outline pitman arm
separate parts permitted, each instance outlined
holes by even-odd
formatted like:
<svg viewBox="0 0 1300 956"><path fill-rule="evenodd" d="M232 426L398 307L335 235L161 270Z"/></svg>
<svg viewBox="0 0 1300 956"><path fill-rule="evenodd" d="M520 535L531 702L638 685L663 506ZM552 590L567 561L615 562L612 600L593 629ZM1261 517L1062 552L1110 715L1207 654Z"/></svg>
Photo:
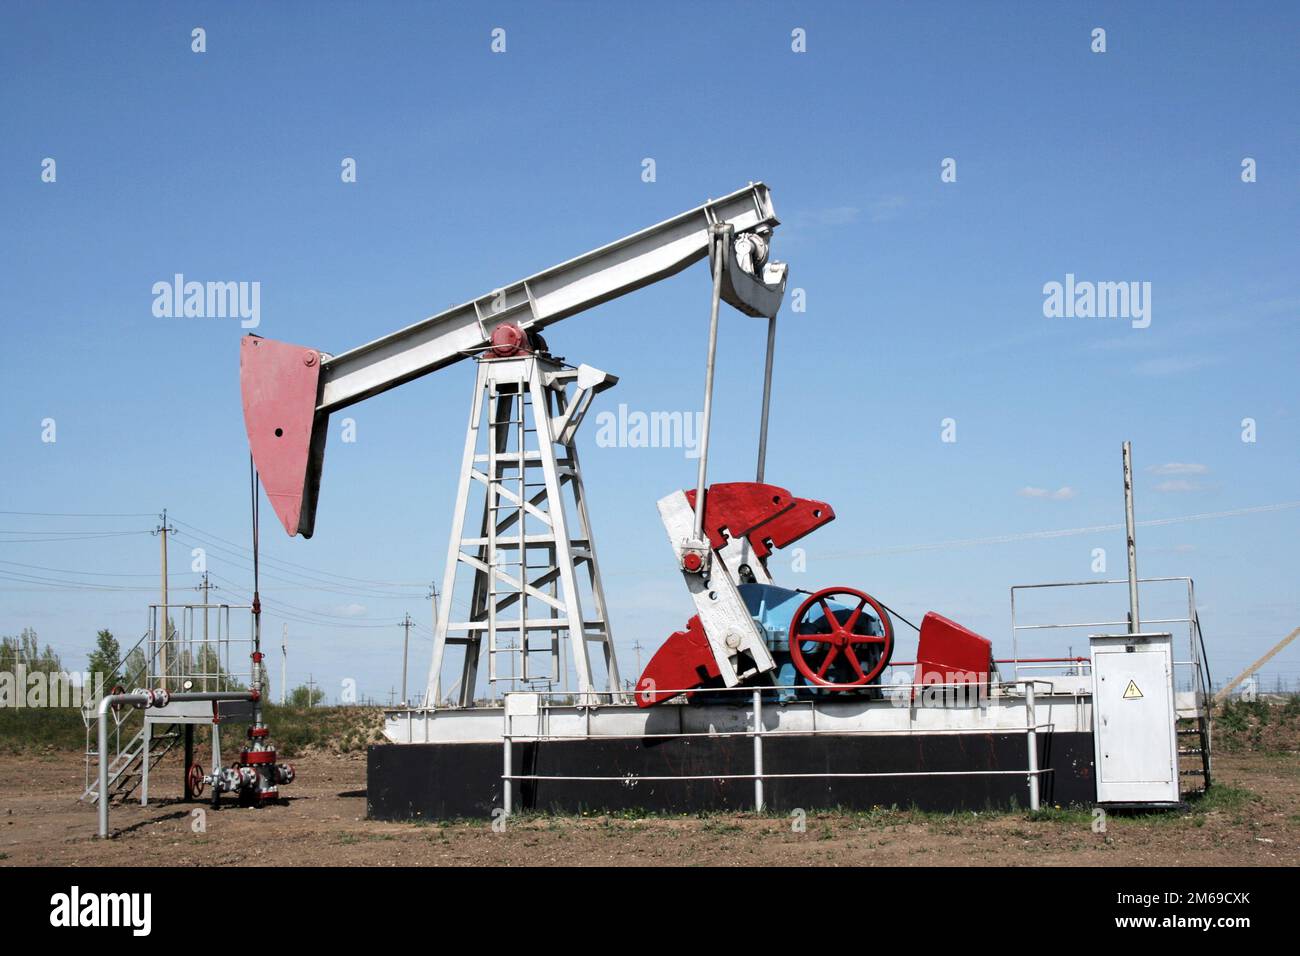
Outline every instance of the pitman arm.
<svg viewBox="0 0 1300 956"><path fill-rule="evenodd" d="M709 254L711 225L729 223L737 236L766 234L778 224L768 187L756 182L737 191L339 355L253 336L241 341L241 384L246 428L254 461L274 509L288 533L312 536L329 413L462 360L488 347L497 328L510 324L530 333L677 273ZM766 251L765 237L745 245L743 261L737 259L734 247L727 250L722 299L749 316L773 318L784 296L786 265L753 259L754 249Z"/></svg>

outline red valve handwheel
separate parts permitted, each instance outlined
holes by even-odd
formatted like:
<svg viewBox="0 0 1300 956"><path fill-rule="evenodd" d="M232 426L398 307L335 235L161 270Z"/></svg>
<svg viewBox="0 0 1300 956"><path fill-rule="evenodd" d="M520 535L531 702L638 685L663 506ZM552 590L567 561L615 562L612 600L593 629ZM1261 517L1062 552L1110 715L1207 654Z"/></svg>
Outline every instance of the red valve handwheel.
<svg viewBox="0 0 1300 956"><path fill-rule="evenodd" d="M834 690L854 688L867 684L881 673L888 664L893 650L893 632L890 617L876 599L859 590L845 587L832 587L820 590L808 596L793 616L789 631L789 648L792 661L799 672L814 684ZM831 682L825 676L837 659L847 662L855 678L846 682ZM868 622L862 619L863 608L869 606L880 621L884 632L881 636L864 633ZM858 648L880 647L881 654L869 671L865 671L858 656ZM852 600L840 602L852 609L843 623L830 608L830 600L838 595L850 596ZM807 653L814 658L820 652L820 659L808 659L803 648L803 643L817 643L818 650ZM814 623L811 619L814 608L819 608L822 616Z"/></svg>
<svg viewBox="0 0 1300 956"><path fill-rule="evenodd" d="M204 787L205 774L202 768L199 764L191 764L187 772L187 780L192 795L197 797L202 794Z"/></svg>

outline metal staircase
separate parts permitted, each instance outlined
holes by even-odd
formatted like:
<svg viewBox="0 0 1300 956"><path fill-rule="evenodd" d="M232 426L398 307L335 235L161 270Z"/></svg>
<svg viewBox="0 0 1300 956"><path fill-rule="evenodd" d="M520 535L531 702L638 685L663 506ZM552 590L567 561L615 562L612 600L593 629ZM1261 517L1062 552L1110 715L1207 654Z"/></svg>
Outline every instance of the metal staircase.
<svg viewBox="0 0 1300 956"><path fill-rule="evenodd" d="M138 788L143 777L143 761L145 750L146 727L142 726L125 746L120 746L110 762L108 770L109 798L126 799ZM148 757L150 771L181 742L183 736L177 725L169 725L166 729L149 735ZM90 780L80 799L95 804L99 798L97 778ZM98 757L97 751L87 748L88 764Z"/></svg>
<svg viewBox="0 0 1300 956"><path fill-rule="evenodd" d="M243 610L243 605L178 604L168 606L167 640L158 641L160 608L151 604L149 626L137 642L122 654L113 669L122 669L120 689L167 687L174 690L216 690L239 689L252 675L236 674L230 664L232 646L251 646L251 641L231 638L231 610ZM213 713L209 704L175 704L146 711L127 706L110 712L107 796L123 800L138 790L160 761L185 741L185 724L211 725ZM98 698L82 706L82 717L86 727L84 802L96 804L100 797L98 783ZM172 613L179 619L173 624L169 618ZM205 617L211 612L211 630Z"/></svg>
<svg viewBox="0 0 1300 956"><path fill-rule="evenodd" d="M1205 715L1198 715L1194 721L1179 721L1180 725L1193 723L1193 726L1180 726L1177 731L1179 743L1179 773L1183 783L1181 790L1184 796L1203 792L1209 789L1211 776L1210 719ZM1188 778L1192 778L1191 786L1187 786Z"/></svg>
<svg viewBox="0 0 1300 956"><path fill-rule="evenodd" d="M1198 613L1191 611L1191 645L1193 657L1191 663L1194 670L1194 715L1180 718L1176 729L1178 744L1178 762L1181 794L1185 796L1203 793L1210 788L1212 775L1212 746L1213 696Z"/></svg>

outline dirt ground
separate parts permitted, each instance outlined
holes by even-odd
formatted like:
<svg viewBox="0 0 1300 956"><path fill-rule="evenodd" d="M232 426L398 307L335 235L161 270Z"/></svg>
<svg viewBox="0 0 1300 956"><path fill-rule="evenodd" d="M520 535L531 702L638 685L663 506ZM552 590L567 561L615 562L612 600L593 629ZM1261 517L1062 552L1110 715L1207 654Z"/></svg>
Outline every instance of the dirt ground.
<svg viewBox="0 0 1300 956"><path fill-rule="evenodd" d="M1047 810L1035 816L1026 813L937 815L893 810L808 815L804 832L795 832L791 817L730 814L678 818L566 817L517 817L496 833L487 821L432 824L371 822L365 819L365 754L311 753L294 758L299 780L284 789L287 803L259 810L206 811L206 832L194 832L193 805L180 802L179 764L165 763L155 773L152 805L113 805L110 821L114 839L97 841L95 809L77 802L85 775L79 754L53 751L42 755L0 756L0 865L137 865L143 860L172 865L748 865L994 865L1229 866L1300 864L1300 759L1295 754L1229 753L1215 757L1219 794L1183 812L1138 816L1109 815L1104 833L1094 832L1089 810Z"/></svg>

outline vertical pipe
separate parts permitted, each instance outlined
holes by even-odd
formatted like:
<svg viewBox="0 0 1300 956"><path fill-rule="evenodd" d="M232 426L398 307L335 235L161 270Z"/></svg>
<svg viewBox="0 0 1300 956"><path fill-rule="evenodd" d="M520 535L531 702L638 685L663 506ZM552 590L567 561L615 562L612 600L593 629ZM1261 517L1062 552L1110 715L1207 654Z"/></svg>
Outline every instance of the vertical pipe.
<svg viewBox="0 0 1300 956"><path fill-rule="evenodd" d="M1035 695L1034 683L1032 679L1026 683L1027 738L1028 744L1028 778L1030 810L1037 811L1040 807L1036 720Z"/></svg>
<svg viewBox="0 0 1300 956"><path fill-rule="evenodd" d="M194 735L195 725L187 722L184 726L184 798L186 802L192 801L194 796L189 773L189 769L193 762L194 750Z"/></svg>
<svg viewBox="0 0 1300 956"><path fill-rule="evenodd" d="M754 689L752 696L753 726L753 739L754 769L755 778L754 785L755 813L761 813L764 809L763 776L763 759L762 736L763 731L761 701L761 693L760 689Z"/></svg>
<svg viewBox="0 0 1300 956"><path fill-rule="evenodd" d="M107 714L112 695L102 699L98 712L98 832L99 838L106 838L108 834L108 745Z"/></svg>
<svg viewBox="0 0 1300 956"><path fill-rule="evenodd" d="M714 263L713 288L711 303L710 327L700 442L700 453L697 477L695 508L694 538L698 541L703 539L704 500L707 470L714 376L715 372L722 276L724 265L724 243L730 240L731 230L730 225L714 225L710 234L712 258Z"/></svg>
<svg viewBox="0 0 1300 956"><path fill-rule="evenodd" d="M760 427L756 481L762 484L764 480L771 393L776 327L776 314L769 318Z"/></svg>
<svg viewBox="0 0 1300 956"><path fill-rule="evenodd" d="M1135 526L1132 473L1131 442L1125 441L1122 447L1127 545L1127 560L1130 610L1129 619L1129 633L1140 633L1138 585L1136 559Z"/></svg>

